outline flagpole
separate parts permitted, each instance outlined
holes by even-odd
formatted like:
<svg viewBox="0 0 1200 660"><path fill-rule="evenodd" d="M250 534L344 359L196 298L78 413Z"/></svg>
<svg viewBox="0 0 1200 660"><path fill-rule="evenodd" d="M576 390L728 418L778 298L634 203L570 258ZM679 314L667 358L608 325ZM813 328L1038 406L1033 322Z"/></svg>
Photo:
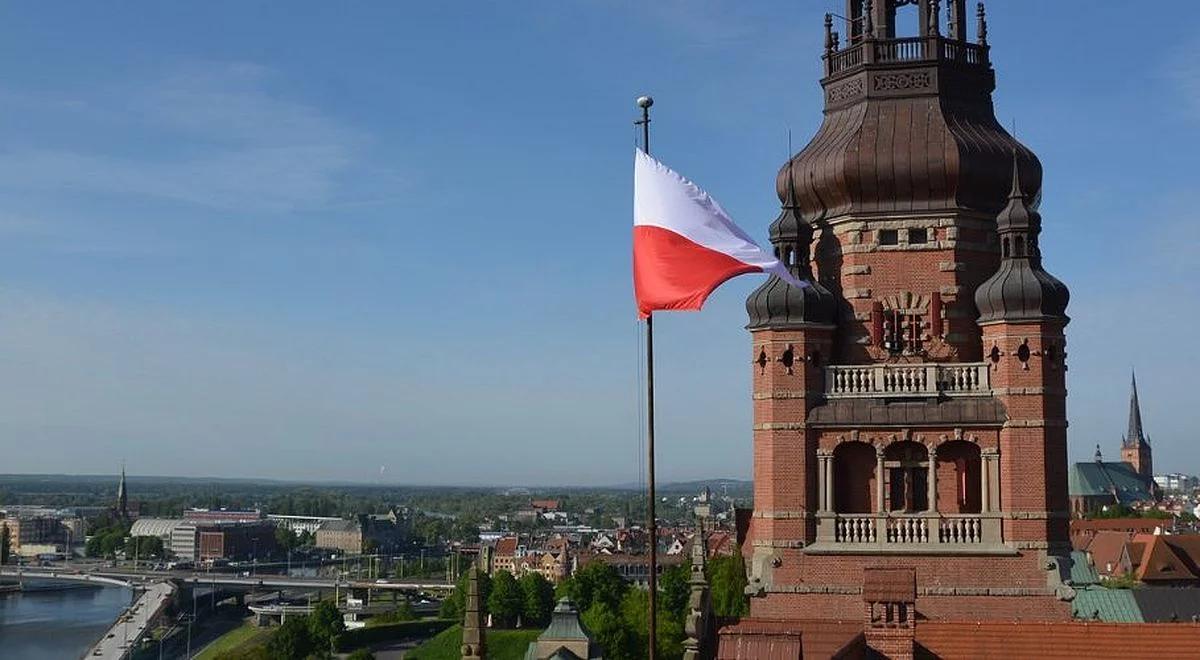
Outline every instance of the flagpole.
<svg viewBox="0 0 1200 660"><path fill-rule="evenodd" d="M647 453L648 503L647 524L649 540L648 603L648 659L654 660L656 656L656 641L657 631L656 612L657 590L657 535L656 512L655 460L654 384L653 333L652 314L647 314L646 320L647 398ZM654 101L650 96L641 96L636 101L637 105L642 111L642 118L634 124L641 125L643 134L643 152L650 154L649 131L650 120L649 111Z"/></svg>

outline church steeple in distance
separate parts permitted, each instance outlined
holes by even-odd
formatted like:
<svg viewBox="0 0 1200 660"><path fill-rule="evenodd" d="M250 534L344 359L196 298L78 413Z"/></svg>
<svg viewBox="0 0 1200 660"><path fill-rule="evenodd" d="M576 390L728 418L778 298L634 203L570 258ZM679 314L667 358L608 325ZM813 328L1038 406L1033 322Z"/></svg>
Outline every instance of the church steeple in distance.
<svg viewBox="0 0 1200 660"><path fill-rule="evenodd" d="M1152 468L1152 457L1151 448L1143 428L1136 382L1136 375L1131 372L1131 387L1129 415L1127 432L1122 441L1122 460L1131 464L1138 473L1148 477L1153 475Z"/></svg>
<svg viewBox="0 0 1200 660"><path fill-rule="evenodd" d="M119 481L117 492L116 513L122 519L128 518L128 506L127 487L125 469L124 463L122 463L120 480Z"/></svg>

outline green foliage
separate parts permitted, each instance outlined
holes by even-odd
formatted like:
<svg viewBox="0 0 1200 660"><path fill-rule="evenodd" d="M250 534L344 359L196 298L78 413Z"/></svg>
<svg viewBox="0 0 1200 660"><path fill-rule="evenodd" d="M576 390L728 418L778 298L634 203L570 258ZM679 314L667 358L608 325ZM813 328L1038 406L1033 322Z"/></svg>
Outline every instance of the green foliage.
<svg viewBox="0 0 1200 660"><path fill-rule="evenodd" d="M620 616L635 638L634 653L631 657L643 657L648 646L649 632L649 614L648 591L634 589L627 592L621 603ZM682 643L684 639L683 614L675 615L666 610L660 593L657 609L658 634L656 640L657 657L666 658L677 658L682 656Z"/></svg>
<svg viewBox="0 0 1200 660"><path fill-rule="evenodd" d="M92 536L86 541L85 550L89 557L99 557L110 558L114 557L119 549L124 549L126 544L126 537L129 531L129 526L119 521L105 521L93 529Z"/></svg>
<svg viewBox="0 0 1200 660"><path fill-rule="evenodd" d="M10 533L7 524L0 524L0 565L7 564L8 562L11 549L10 544Z"/></svg>
<svg viewBox="0 0 1200 660"><path fill-rule="evenodd" d="M314 641L308 622L308 617L293 617L286 620L279 628L274 631L268 640L266 646L268 657L279 660L302 660L315 651L324 650Z"/></svg>
<svg viewBox="0 0 1200 660"><path fill-rule="evenodd" d="M540 633L538 629L512 630L489 629L485 631L488 660L523 660L529 644L535 640ZM445 630L423 644L405 654L406 660L459 660L461 656L462 626L456 625Z"/></svg>
<svg viewBox="0 0 1200 660"><path fill-rule="evenodd" d="M494 625L502 627L511 627L515 626L523 610L524 601L522 591L513 575L507 571L499 570L492 577L491 592L487 600L488 611L492 615Z"/></svg>
<svg viewBox="0 0 1200 660"><path fill-rule="evenodd" d="M746 616L749 612L749 602L744 590L748 584L745 564L739 547L734 555L714 558L707 566L708 580L710 584L713 613L717 616Z"/></svg>
<svg viewBox="0 0 1200 660"><path fill-rule="evenodd" d="M1113 589L1132 589L1141 586L1139 582L1135 579L1133 575L1128 573L1117 577L1102 579L1100 583L1102 587Z"/></svg>
<svg viewBox="0 0 1200 660"><path fill-rule="evenodd" d="M372 617L368 620L367 625L372 626L412 621L416 618L415 614L409 601L404 600L399 603L395 609Z"/></svg>
<svg viewBox="0 0 1200 660"><path fill-rule="evenodd" d="M367 649L359 649L347 655L347 660L375 660L375 655Z"/></svg>
<svg viewBox="0 0 1200 660"><path fill-rule="evenodd" d="M555 605L555 595L553 585L541 575L537 573L527 573L518 580L522 596L522 617L525 625L543 627L549 624L550 617Z"/></svg>
<svg viewBox="0 0 1200 660"><path fill-rule="evenodd" d="M582 622L596 641L604 650L606 660L635 660L643 656L638 644L639 640L633 626L627 624L622 618L618 610L600 602L596 602L581 615Z"/></svg>
<svg viewBox="0 0 1200 660"><path fill-rule="evenodd" d="M1169 512L1156 509L1134 509L1125 505L1111 505L1103 509L1089 514L1087 518L1094 519L1109 519L1132 518L1161 519L1169 519L1174 516Z"/></svg>
<svg viewBox="0 0 1200 660"><path fill-rule="evenodd" d="M453 625L454 621L444 620L418 620L405 622L376 625L347 631L339 636L335 643L337 650L344 652L354 649L382 642L388 642L426 638L436 635Z"/></svg>
<svg viewBox="0 0 1200 660"><path fill-rule="evenodd" d="M570 598L581 612L589 611L593 605L598 603L606 606L609 610L616 611L622 599L629 587L614 567L602 562L596 561L588 564L576 571L574 575L560 585L560 593Z"/></svg>
<svg viewBox="0 0 1200 660"><path fill-rule="evenodd" d="M444 600L440 608L439 616L444 619L453 619L461 621L465 612L465 600L470 569L461 575L454 590L448 598ZM490 576L483 572L479 572L480 605L486 615L488 608L488 601L491 593L492 583Z"/></svg>
<svg viewBox="0 0 1200 660"><path fill-rule="evenodd" d="M688 582L690 578L689 568L683 565L674 565L664 570L658 581L662 609L672 617L677 618L682 621L686 613L690 592L690 586Z"/></svg>
<svg viewBox="0 0 1200 660"><path fill-rule="evenodd" d="M306 617L311 638L316 648L321 649L331 648L336 637L342 633L345 629L343 618L333 601L324 600L317 604L310 615Z"/></svg>
<svg viewBox="0 0 1200 660"><path fill-rule="evenodd" d="M137 536L126 539L124 547L124 553L127 558L147 559L162 558L164 554L163 542L161 538L156 536Z"/></svg>

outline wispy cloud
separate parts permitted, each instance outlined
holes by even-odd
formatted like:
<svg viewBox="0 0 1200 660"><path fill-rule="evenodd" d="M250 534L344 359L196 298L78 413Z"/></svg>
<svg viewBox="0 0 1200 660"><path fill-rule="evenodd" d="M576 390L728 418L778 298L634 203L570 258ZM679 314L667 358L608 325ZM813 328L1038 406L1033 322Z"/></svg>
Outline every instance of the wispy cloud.
<svg viewBox="0 0 1200 660"><path fill-rule="evenodd" d="M123 117L131 134L140 137L131 144L106 150L67 147L14 149L0 155L0 185L17 189L151 197L229 210L285 212L322 205L335 197L340 176L354 163L366 138L313 107L271 89L273 72L249 63L198 65L143 87L69 103L43 98L68 120L90 122L89 117Z"/></svg>

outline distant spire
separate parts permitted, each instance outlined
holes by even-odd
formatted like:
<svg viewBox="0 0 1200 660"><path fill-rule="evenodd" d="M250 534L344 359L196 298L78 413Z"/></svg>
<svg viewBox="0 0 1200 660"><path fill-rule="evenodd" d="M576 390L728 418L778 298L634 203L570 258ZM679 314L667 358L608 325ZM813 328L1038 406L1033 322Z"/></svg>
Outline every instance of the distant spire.
<svg viewBox="0 0 1200 660"><path fill-rule="evenodd" d="M1098 445L1097 443L1094 458L1095 462L1099 463L1103 462L1103 457L1099 443Z"/></svg>
<svg viewBox="0 0 1200 660"><path fill-rule="evenodd" d="M128 514L128 508L127 487L124 461L122 461L121 474L118 486L117 495L117 513L122 518L126 518Z"/></svg>
<svg viewBox="0 0 1200 660"><path fill-rule="evenodd" d="M1125 446L1130 447L1135 447L1141 445L1148 445L1148 441L1144 434L1138 397L1135 374L1131 371L1131 389L1130 408L1127 434L1125 438Z"/></svg>

